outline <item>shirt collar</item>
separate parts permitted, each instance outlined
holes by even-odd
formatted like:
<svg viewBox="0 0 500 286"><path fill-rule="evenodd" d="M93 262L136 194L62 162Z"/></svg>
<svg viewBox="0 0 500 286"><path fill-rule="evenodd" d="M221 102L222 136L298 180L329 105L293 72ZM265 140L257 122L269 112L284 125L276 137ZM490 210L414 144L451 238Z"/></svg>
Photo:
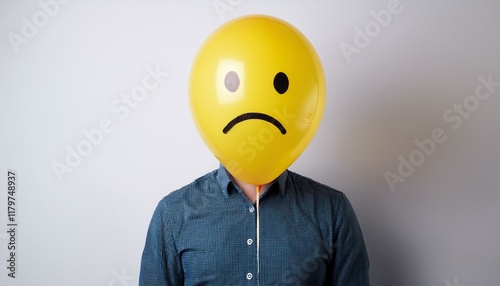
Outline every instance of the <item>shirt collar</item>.
<svg viewBox="0 0 500 286"><path fill-rule="evenodd" d="M229 193L230 183L235 187L237 186L235 182L233 182L228 172L225 167L221 164L220 163L219 168L217 173L217 177L220 188L223 194L226 198L229 197ZM285 170L283 173L270 184L270 188L275 184L277 183L279 188L280 193L283 197L284 193L285 195L287 176L288 178L288 170Z"/></svg>
<svg viewBox="0 0 500 286"><path fill-rule="evenodd" d="M231 182L231 180L226 169L224 168L222 164L220 164L219 167L217 174L217 179L221 190L224 196L227 198L229 195L228 189Z"/></svg>

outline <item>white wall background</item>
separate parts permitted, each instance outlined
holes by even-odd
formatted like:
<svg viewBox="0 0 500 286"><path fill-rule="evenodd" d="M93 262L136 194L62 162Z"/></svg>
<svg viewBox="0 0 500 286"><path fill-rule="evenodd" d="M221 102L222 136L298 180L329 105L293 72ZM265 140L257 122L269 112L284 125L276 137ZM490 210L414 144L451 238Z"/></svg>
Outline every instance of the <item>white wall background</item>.
<svg viewBox="0 0 500 286"><path fill-rule="evenodd" d="M494 286L500 284L500 129L500 85L500 6L498 1L443 0L439 1L382 0L371 1L67 1L0 1L0 285L136 285L138 281L140 258L150 217L158 201L165 195L217 167L218 163L203 144L192 123L187 100L187 78L194 55L205 38L225 21L242 15L258 13L279 17L298 27L312 42L324 63L328 90L325 115L315 138L291 169L345 192L354 206L363 229L372 264L371 277L374 286ZM15 280L7 276L7 169L18 171L19 188L17 192L17 267ZM66 165L67 148L75 149L86 140L82 132L98 128L104 118L114 129L77 164L59 180L52 166L55 161ZM140 86L149 66L169 74L127 115L110 109L117 99ZM383 175L387 170L398 175L399 155L409 160L412 153L419 166L392 190ZM415 141L431 138L434 128L440 128L447 139L420 162ZM493 85L479 89L481 93L492 92L487 100L474 99L479 77L492 78ZM385 26L377 24L373 13L388 9L397 10ZM357 29L369 28L369 40L362 43ZM359 50L349 56L340 48L348 44ZM460 114L454 105L466 103L466 109Z"/></svg>

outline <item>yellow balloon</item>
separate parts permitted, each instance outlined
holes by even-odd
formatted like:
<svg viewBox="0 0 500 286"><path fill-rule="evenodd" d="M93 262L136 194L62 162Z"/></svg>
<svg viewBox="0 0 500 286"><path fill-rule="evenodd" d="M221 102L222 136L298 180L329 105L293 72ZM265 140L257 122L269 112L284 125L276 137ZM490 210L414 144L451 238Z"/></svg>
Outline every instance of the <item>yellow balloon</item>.
<svg viewBox="0 0 500 286"><path fill-rule="evenodd" d="M303 34L285 21L269 16L253 15L235 19L223 25L210 36L201 47L193 64L190 77L189 90L191 112L199 133L211 151L233 176L245 182L257 185L269 183L276 178L292 164L307 146L317 129L323 113L325 100L325 82L323 70L318 56L313 47Z"/></svg>

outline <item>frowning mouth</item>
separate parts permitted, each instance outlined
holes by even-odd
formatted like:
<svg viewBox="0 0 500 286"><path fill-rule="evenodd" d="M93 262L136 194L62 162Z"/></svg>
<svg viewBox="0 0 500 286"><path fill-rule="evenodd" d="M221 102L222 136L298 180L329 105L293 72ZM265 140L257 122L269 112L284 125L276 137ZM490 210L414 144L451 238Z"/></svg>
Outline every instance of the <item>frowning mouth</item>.
<svg viewBox="0 0 500 286"><path fill-rule="evenodd" d="M226 134L237 124L243 121L253 119L263 120L268 122L276 126L283 135L287 133L285 128L278 120L271 116L266 114L253 112L248 112L250 113L245 113L238 116L233 119L223 128L222 133Z"/></svg>

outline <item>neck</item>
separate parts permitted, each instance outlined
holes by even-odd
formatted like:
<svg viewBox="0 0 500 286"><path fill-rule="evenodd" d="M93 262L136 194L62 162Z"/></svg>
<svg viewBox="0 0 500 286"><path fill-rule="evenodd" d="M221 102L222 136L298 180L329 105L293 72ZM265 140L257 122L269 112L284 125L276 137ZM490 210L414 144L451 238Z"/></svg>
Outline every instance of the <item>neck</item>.
<svg viewBox="0 0 500 286"><path fill-rule="evenodd" d="M234 177L233 178L233 179L238 186L243 192L244 194L250 202L254 203L256 199L257 196L256 191L256 185L250 184L242 181ZM270 183L266 184L261 185L261 193L266 191L270 184Z"/></svg>

